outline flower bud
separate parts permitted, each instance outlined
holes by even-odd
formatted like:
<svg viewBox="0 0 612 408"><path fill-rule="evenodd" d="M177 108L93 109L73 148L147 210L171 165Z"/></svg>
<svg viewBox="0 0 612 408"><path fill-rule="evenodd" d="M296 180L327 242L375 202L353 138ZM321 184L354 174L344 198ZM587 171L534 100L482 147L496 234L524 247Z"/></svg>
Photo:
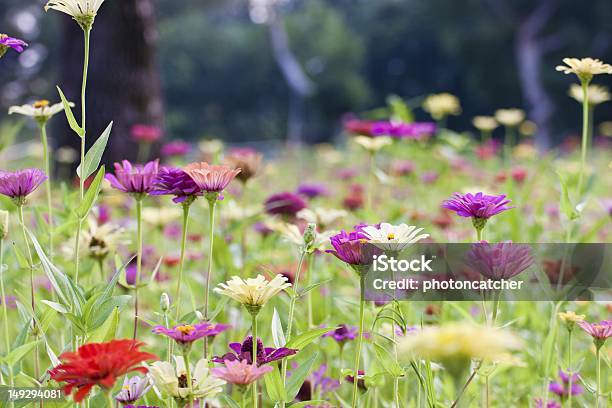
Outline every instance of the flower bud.
<svg viewBox="0 0 612 408"><path fill-rule="evenodd" d="M6 239L8 235L8 225L9 215L8 211L2 210L0 210L0 240Z"/></svg>
<svg viewBox="0 0 612 408"><path fill-rule="evenodd" d="M163 292L160 299L160 307L163 312L167 312L169 310L170 306L170 299L167 293Z"/></svg>
<svg viewBox="0 0 612 408"><path fill-rule="evenodd" d="M200 321L204 321L205 319L203 314L198 310L195 311L196 318Z"/></svg>
<svg viewBox="0 0 612 408"><path fill-rule="evenodd" d="M306 250L311 252L312 248L312 244L314 243L316 236L316 224L314 223L309 223L305 229L303 235Z"/></svg>

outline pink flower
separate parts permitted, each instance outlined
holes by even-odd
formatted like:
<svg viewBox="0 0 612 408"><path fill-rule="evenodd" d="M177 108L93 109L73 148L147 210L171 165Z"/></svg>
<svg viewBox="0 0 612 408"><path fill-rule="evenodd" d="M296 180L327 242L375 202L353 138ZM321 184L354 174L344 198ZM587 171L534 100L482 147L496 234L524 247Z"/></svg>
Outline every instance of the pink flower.
<svg viewBox="0 0 612 408"><path fill-rule="evenodd" d="M130 132L133 140L138 142L153 143L158 140L162 137L162 131L160 127L141 124L137 124L132 127Z"/></svg>
<svg viewBox="0 0 612 408"><path fill-rule="evenodd" d="M188 164L184 169L184 170L204 192L215 192L219 193L223 191L232 180L240 173L241 169L234 169L228 166L220 165L210 165L205 162Z"/></svg>
<svg viewBox="0 0 612 408"><path fill-rule="evenodd" d="M224 361L225 367L219 367L211 369L211 373L215 376L233 384L245 386L250 384L256 381L263 376L274 369L272 366L264 366L258 367L254 364L250 364L245 360L235 360L233 361L228 360Z"/></svg>
<svg viewBox="0 0 612 408"><path fill-rule="evenodd" d="M601 348L608 338L612 336L612 321L604 320L598 323L589 323L585 321L579 322L578 325L587 333L592 336L595 345L598 349Z"/></svg>

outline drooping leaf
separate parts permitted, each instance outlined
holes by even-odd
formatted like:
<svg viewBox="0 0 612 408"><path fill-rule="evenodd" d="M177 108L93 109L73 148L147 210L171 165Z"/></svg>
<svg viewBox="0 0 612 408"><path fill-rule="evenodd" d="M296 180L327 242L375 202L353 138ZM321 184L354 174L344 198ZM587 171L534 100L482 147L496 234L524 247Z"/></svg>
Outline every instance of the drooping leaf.
<svg viewBox="0 0 612 408"><path fill-rule="evenodd" d="M284 334L281 320L276 308L274 308L272 322L272 328L271 326L272 332L273 342L276 348L280 348L285 346L286 342L285 336Z"/></svg>
<svg viewBox="0 0 612 408"><path fill-rule="evenodd" d="M0 360L5 364L12 366L18 363L21 359L27 355L35 348L39 341L33 341L20 346L14 349Z"/></svg>
<svg viewBox="0 0 612 408"><path fill-rule="evenodd" d="M270 372L264 376L265 383L267 392L271 400L275 402L281 402L287 400L287 396L278 367L278 365L273 365L274 369Z"/></svg>
<svg viewBox="0 0 612 408"><path fill-rule="evenodd" d="M377 359L384 370L388 373L393 377L403 377L405 374L404 370L401 367L389 352L382 346L374 342L375 350Z"/></svg>
<svg viewBox="0 0 612 408"><path fill-rule="evenodd" d="M70 101L69 103L61 89L57 87L64 109L64 111L70 127L80 138L84 137L85 133L84 129L79 126L76 120L72 111Z"/></svg>
<svg viewBox="0 0 612 408"><path fill-rule="evenodd" d="M298 368L293 371L291 376L288 379L286 383L286 392L289 400L293 400L298 393L300 389L306 378L310 372L312 366L318 357L318 353L315 353L305 362L299 365Z"/></svg>
<svg viewBox="0 0 612 408"><path fill-rule="evenodd" d="M291 339L286 345L287 348L292 348L300 350L307 346L315 340L319 338L324 334L335 329L336 328L320 328L318 329L313 329L309 331L303 333Z"/></svg>

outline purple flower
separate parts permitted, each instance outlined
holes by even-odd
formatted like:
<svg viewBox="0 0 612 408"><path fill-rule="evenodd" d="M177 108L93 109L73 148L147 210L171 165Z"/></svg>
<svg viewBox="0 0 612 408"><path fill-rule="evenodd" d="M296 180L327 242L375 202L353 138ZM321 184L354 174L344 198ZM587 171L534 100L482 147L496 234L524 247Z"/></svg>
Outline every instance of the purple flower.
<svg viewBox="0 0 612 408"><path fill-rule="evenodd" d="M184 141L180 140L176 140L165 144L161 149L161 154L166 157L177 156L184 156L188 154L191 150L191 145Z"/></svg>
<svg viewBox="0 0 612 408"><path fill-rule="evenodd" d="M561 405L554 401L549 401L546 405L546 407L544 407L544 402L540 399L539 398L535 400L535 408L562 408Z"/></svg>
<svg viewBox="0 0 612 408"><path fill-rule="evenodd" d="M570 378L569 374L562 371L560 371L559 374L561 381L552 383L549 386L549 391L557 395L562 399L566 397L571 393L571 395L578 395L582 393L583 389L579 382L579 378L578 374L573 374L571 378L571 389L570 386Z"/></svg>
<svg viewBox="0 0 612 408"><path fill-rule="evenodd" d="M42 170L34 168L16 171L16 172L0 171L0 194L1 194L16 200L19 205L23 205L25 198L40 186L47 178L46 174Z"/></svg>
<svg viewBox="0 0 612 408"><path fill-rule="evenodd" d="M368 236L362 232L360 228L356 228L356 230L350 232L350 233L343 230L339 233L331 237L330 240L334 250L325 251L332 254L342 261L354 267L357 266L365 266L371 264L375 246L371 245L368 245Z"/></svg>
<svg viewBox="0 0 612 408"><path fill-rule="evenodd" d="M152 143L158 140L162 137L162 129L157 126L153 126L142 124L137 124L132 127L130 131L132 139L138 142Z"/></svg>
<svg viewBox="0 0 612 408"><path fill-rule="evenodd" d="M140 405L135 405L129 404L131 405L127 405L123 408L159 408L158 406Z"/></svg>
<svg viewBox="0 0 612 408"><path fill-rule="evenodd" d="M172 168L163 167L160 170L154 182L153 189L150 193L152 195L174 195L173 201L176 203L181 203L191 197L201 196L203 192L191 177L184 171L178 168Z"/></svg>
<svg viewBox="0 0 612 408"><path fill-rule="evenodd" d="M14 50L19 53L23 52L28 45L27 43L22 40L9 36L5 34L0 34L0 58L7 52L9 48Z"/></svg>
<svg viewBox="0 0 612 408"><path fill-rule="evenodd" d="M584 331L592 337L594 342L597 349L601 348L608 338L612 336L612 320L604 320L598 323L589 323L585 321L579 322L578 324L581 328Z"/></svg>
<svg viewBox="0 0 612 408"><path fill-rule="evenodd" d="M115 175L107 174L105 177L111 184L114 188L127 193L148 194L153 188L159 169L159 160L151 161L144 165L136 164L135 165L124 159L121 163L114 163Z"/></svg>
<svg viewBox="0 0 612 408"><path fill-rule="evenodd" d="M466 262L471 267L487 278L496 280L509 279L521 273L534 263L529 245L514 244L510 241L499 243L491 244L485 241L481 241L472 245L471 249L466 255Z"/></svg>
<svg viewBox="0 0 612 408"><path fill-rule="evenodd" d="M295 217L298 212L307 206L304 200L299 195L289 192L281 192L283 193L278 193L271 196L265 201L264 206L267 213L271 215L279 215L289 217Z"/></svg>
<svg viewBox="0 0 612 408"><path fill-rule="evenodd" d="M126 376L124 380L123 386L121 391L115 396L115 400L116 400L122 404L125 404L135 402L143 396L150 389L149 380L147 377L133 376L131 379Z"/></svg>
<svg viewBox="0 0 612 408"><path fill-rule="evenodd" d="M331 393L340 387L340 382L337 380L329 377L325 377L327 366L326 364L322 364L319 369L313 372L303 383L295 398L298 401L307 401L312 400L312 391L320 391L321 394ZM291 372L287 375L292 376Z"/></svg>
<svg viewBox="0 0 612 408"><path fill-rule="evenodd" d="M336 342L340 343L344 343L348 341L356 339L358 335L358 331L356 327L350 326L344 325L346 324L342 324L333 331L325 333L322 337L332 337Z"/></svg>
<svg viewBox="0 0 612 408"><path fill-rule="evenodd" d="M459 193L455 193L453 198L443 202L442 207L456 212L458 216L483 219L487 219L495 215L512 208L507 206L512 200L506 199L506 195L492 196L479 192L475 194L470 193L463 195Z"/></svg>
<svg viewBox="0 0 612 408"><path fill-rule="evenodd" d="M304 183L299 186L296 193L306 197L310 199L316 198L321 196L325 196L329 194L329 192L326 186L321 184L308 183Z"/></svg>
<svg viewBox="0 0 612 408"><path fill-rule="evenodd" d="M215 336L229 328L229 325L204 323L197 323L199 324L191 325L187 324L174 326L172 329L167 328L163 326L155 326L152 333L165 335L175 340L180 345L186 345L204 337Z"/></svg>
<svg viewBox="0 0 612 408"><path fill-rule="evenodd" d="M245 360L248 364L252 364L253 338L252 336L248 336L242 343L230 343L229 347L233 352L227 353L220 357L214 357L211 361L218 363L223 363L226 361L241 361ZM291 349L283 347L277 349L264 347L263 342L258 337L257 342L257 365L259 366L288 357L297 353L298 349Z"/></svg>

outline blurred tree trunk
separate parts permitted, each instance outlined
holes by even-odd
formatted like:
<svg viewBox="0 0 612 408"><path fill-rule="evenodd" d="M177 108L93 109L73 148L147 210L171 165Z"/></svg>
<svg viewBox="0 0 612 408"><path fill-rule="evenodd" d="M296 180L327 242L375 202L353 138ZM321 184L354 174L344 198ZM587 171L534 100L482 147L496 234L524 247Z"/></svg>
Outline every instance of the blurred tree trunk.
<svg viewBox="0 0 612 408"><path fill-rule="evenodd" d="M136 159L137 148L130 138L130 129L133 124L140 123L161 126L163 118L163 107L160 82L155 59L155 48L158 35L156 27L154 0L123 0L105 2L95 22L91 40L91 54L87 93L87 135L88 147L96 140L111 120L115 123L104 158L106 164L125 158ZM83 35L77 24L64 17L62 52L62 64L59 85L70 100L76 104L75 115L80 124L80 92L83 62ZM78 150L79 138L70 130L65 120L58 120L56 132L58 142L56 146L71 146Z"/></svg>

